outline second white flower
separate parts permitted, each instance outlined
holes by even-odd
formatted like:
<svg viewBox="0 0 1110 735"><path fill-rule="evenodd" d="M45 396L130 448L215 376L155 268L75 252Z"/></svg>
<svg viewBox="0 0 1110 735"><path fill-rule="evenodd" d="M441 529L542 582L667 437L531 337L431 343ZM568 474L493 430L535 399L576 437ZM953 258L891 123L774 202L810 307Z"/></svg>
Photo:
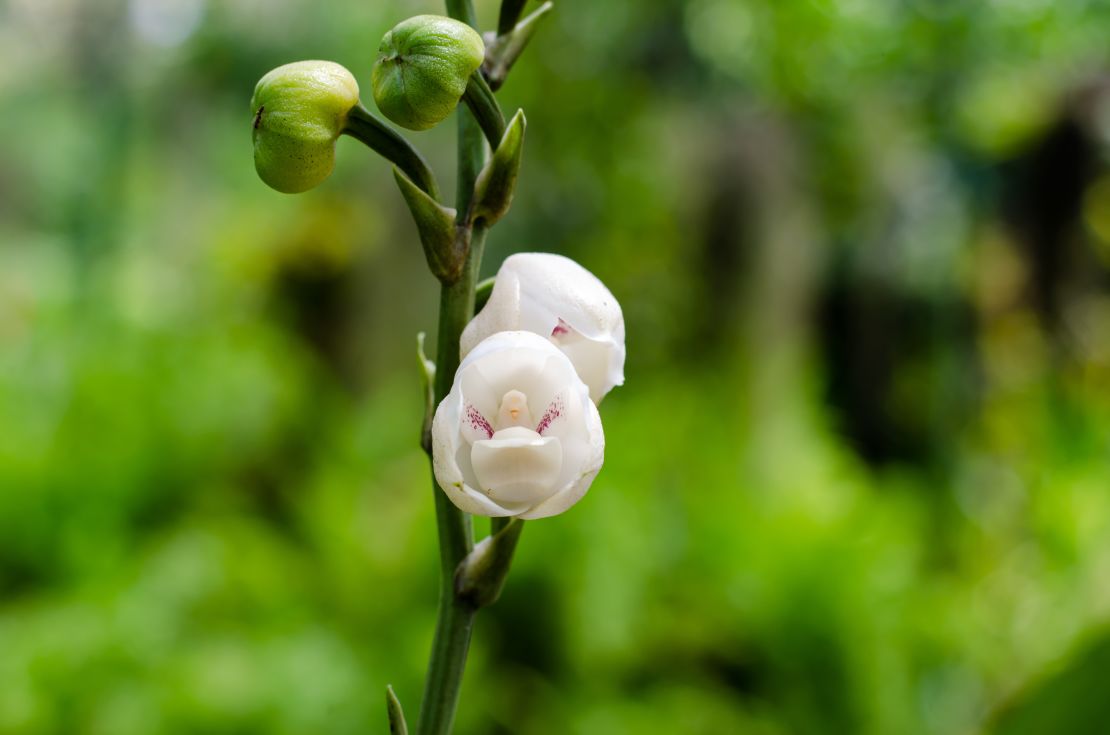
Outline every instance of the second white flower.
<svg viewBox="0 0 1110 735"><path fill-rule="evenodd" d="M461 349L464 356L484 339L497 332L508 330L525 330L546 337L568 356L582 380L589 388L591 398L598 404L608 391L624 383L625 329L621 308L615 297L599 279L575 261L560 255L544 253L522 253L508 257L499 269L489 301L462 333Z"/></svg>

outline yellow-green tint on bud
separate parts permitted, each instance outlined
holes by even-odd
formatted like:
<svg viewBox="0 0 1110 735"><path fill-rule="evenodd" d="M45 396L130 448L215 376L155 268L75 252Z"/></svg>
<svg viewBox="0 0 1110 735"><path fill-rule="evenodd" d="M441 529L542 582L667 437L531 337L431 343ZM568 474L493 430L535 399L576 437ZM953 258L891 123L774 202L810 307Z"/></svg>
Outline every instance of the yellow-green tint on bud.
<svg viewBox="0 0 1110 735"><path fill-rule="evenodd" d="M333 172L335 159L335 142L343 130L350 110L359 103L359 90L356 80L346 68L333 62L313 60L286 64L270 71L257 82L251 102L255 166L260 178L272 188L285 193L300 193L319 185Z"/></svg>
<svg viewBox="0 0 1110 735"><path fill-rule="evenodd" d="M484 46L481 36L467 24L442 16L420 15L401 22L383 37L372 75L373 96L382 113L393 122L411 130L429 129L445 119L455 109L466 90L468 79L483 64Z"/></svg>

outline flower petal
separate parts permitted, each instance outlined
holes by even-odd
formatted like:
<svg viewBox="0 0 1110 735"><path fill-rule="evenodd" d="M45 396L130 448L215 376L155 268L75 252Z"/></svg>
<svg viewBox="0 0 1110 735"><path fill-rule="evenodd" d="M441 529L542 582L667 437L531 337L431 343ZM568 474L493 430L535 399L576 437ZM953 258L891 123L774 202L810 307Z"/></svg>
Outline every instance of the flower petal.
<svg viewBox="0 0 1110 735"><path fill-rule="evenodd" d="M475 442L472 448L472 465L480 487L498 503L527 503L530 507L550 497L556 488L555 483L562 465L563 454L560 440L556 437L542 437L535 432L521 427L513 427L498 432L490 439Z"/></svg>
<svg viewBox="0 0 1110 735"><path fill-rule="evenodd" d="M587 422L589 433L588 456L582 464L579 473L553 496L525 512L518 515L520 519L529 520L552 516L561 513L576 503L584 496L603 465L605 441L603 429L598 411L595 404L588 402L587 415Z"/></svg>
<svg viewBox="0 0 1110 735"><path fill-rule="evenodd" d="M465 328L460 337L460 354L464 359L480 343L490 336L499 332L519 330L520 298L520 283L514 272L504 270L504 264L496 277L489 299L484 307Z"/></svg>
<svg viewBox="0 0 1110 735"><path fill-rule="evenodd" d="M598 403L612 387L623 385L624 381L623 366L625 358L625 350L623 339L619 342L612 338L590 339L575 331L553 338L554 343L571 359L583 381L589 386L591 399Z"/></svg>
<svg viewBox="0 0 1110 735"><path fill-rule="evenodd" d="M489 301L463 332L460 344L464 356L486 337L503 330L526 330L550 339L566 353L587 385L595 402L599 402L611 388L624 383L625 339L623 316L618 302L600 280L573 260L555 254L523 253L508 257L498 272Z"/></svg>

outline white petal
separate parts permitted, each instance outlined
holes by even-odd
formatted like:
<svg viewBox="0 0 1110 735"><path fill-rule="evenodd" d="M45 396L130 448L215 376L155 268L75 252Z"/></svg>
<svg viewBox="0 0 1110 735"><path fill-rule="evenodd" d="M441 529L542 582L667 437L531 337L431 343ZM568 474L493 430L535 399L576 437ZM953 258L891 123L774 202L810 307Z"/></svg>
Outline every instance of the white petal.
<svg viewBox="0 0 1110 735"><path fill-rule="evenodd" d="M577 333L555 336L552 341L571 359L583 381L589 386L591 399L599 403L604 396L612 387L622 385L624 381L623 368L625 353L624 341L618 342L611 338L591 339Z"/></svg>
<svg viewBox="0 0 1110 735"><path fill-rule="evenodd" d="M464 329L460 337L460 354L464 358L481 342L488 337L499 332L518 330L520 321L520 284L515 274L510 271L505 271L504 263L496 276L493 289L486 304Z"/></svg>
<svg viewBox="0 0 1110 735"><path fill-rule="evenodd" d="M498 415L501 399L509 390L519 390L527 396L530 411L533 416L540 416L557 390L576 380L576 371L566 356L554 349L549 341L530 332L504 332L485 341L480 349L475 349L465 357L456 377L456 382L461 381L461 389L466 399L491 420Z"/></svg>
<svg viewBox="0 0 1110 735"><path fill-rule="evenodd" d="M590 388L591 395L597 403L613 387L624 382L625 336L623 316L618 302L600 280L573 260L555 254L523 253L508 257L499 269L489 301L463 332L460 342L462 352L465 356L482 340L501 330L526 330L550 339L568 354L580 375Z"/></svg>
<svg viewBox="0 0 1110 735"><path fill-rule="evenodd" d="M587 458L579 465L579 472L562 488L550 498L518 516L522 519L528 520L546 517L561 513L576 503L584 496L603 465L605 443L603 430L598 410L592 402L587 402L587 424L589 433Z"/></svg>
<svg viewBox="0 0 1110 735"><path fill-rule="evenodd" d="M464 512L487 517L505 517L519 515L521 507L517 506L505 507L478 491L465 484L455 490L447 489L446 491L450 500Z"/></svg>
<svg viewBox="0 0 1110 735"><path fill-rule="evenodd" d="M433 454L433 470L437 483L455 505L465 512L486 516L510 516L520 511L516 508L505 508L466 484L461 470L456 460L455 448L460 441L458 420L459 412L458 408L459 398L453 391L438 407L433 422L432 432Z"/></svg>
<svg viewBox="0 0 1110 735"><path fill-rule="evenodd" d="M613 335L618 325L624 325L618 301L599 279L575 261L560 255L545 253L523 253L511 256L505 260L498 274L498 279L504 271L513 274L518 282L521 317L519 327L533 332L543 328L548 336L557 325L560 318L587 338L596 339Z"/></svg>
<svg viewBox="0 0 1110 735"><path fill-rule="evenodd" d="M563 453L563 467L553 489L559 489L571 482L580 474L584 465L591 455L590 444L588 406L592 406L586 386L579 381L574 382L555 396L537 425L537 431L546 437L556 437L560 439Z"/></svg>
<svg viewBox="0 0 1110 735"><path fill-rule="evenodd" d="M555 491L563 456L560 440L556 437L542 437L534 431L519 426L497 432L492 439L475 442L472 449L472 465L480 486L495 502L512 504L525 503L530 507L550 497Z"/></svg>

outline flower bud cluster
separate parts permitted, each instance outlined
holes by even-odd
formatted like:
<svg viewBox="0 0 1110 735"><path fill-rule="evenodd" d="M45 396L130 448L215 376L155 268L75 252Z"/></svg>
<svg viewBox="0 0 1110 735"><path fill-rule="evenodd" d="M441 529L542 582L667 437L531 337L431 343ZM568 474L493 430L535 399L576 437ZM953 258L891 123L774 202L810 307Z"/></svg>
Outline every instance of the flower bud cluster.
<svg viewBox="0 0 1110 735"><path fill-rule="evenodd" d="M283 193L300 193L318 185L330 175L335 166L335 144L340 134L348 131L348 118L360 110L359 88L354 76L344 66L328 61L300 61L273 69L257 83L251 103L256 170L265 183ZM485 48L481 36L467 24L444 16L422 15L405 20L384 35L372 73L373 96L384 115L397 124L412 130L426 130L444 120L458 106L472 77L484 60Z"/></svg>
<svg viewBox="0 0 1110 735"><path fill-rule="evenodd" d="M617 300L597 278L573 260L557 255L533 253L510 256L499 269L489 302L467 327L461 338L462 360L450 392L436 410L432 428L433 462L437 482L455 505L466 512L487 516L535 519L560 513L581 499L604 463L604 435L597 404L612 387L622 384L625 353L623 317Z"/></svg>

